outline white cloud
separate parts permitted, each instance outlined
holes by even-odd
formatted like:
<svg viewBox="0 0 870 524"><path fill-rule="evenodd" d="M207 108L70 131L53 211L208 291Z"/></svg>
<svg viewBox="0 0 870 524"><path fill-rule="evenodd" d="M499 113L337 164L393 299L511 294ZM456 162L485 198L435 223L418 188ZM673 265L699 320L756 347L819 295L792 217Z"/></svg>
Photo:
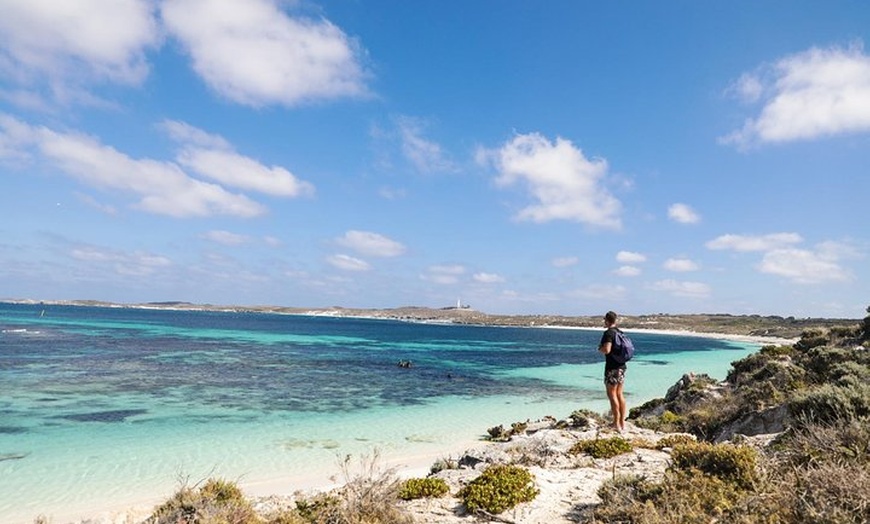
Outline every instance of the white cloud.
<svg viewBox="0 0 870 524"><path fill-rule="evenodd" d="M213 242L225 245L232 246L244 244L249 242L250 238L246 236L222 230L214 230L206 232L202 237Z"/></svg>
<svg viewBox="0 0 870 524"><path fill-rule="evenodd" d="M675 272L689 272L696 271L700 268L697 263L689 259L683 258L672 258L665 261L663 267L667 270Z"/></svg>
<svg viewBox="0 0 870 524"><path fill-rule="evenodd" d="M437 265L429 267L426 273L420 276L422 279L439 284L454 284L458 282L460 277L464 275L467 269L460 265Z"/></svg>
<svg viewBox="0 0 870 524"><path fill-rule="evenodd" d="M217 181L225 185L272 195L287 197L308 196L314 193L313 185L299 179L283 167L277 166L268 167L253 159L236 153L228 142L220 136L213 135L182 122L167 121L162 124L173 139L180 143L182 147L177 157L179 164L203 176Z"/></svg>
<svg viewBox="0 0 870 524"><path fill-rule="evenodd" d="M120 275L129 276L149 276L155 274L161 269L172 265L171 260L163 256L137 251L127 253L122 251L103 249L92 246L81 246L71 249L69 254L75 260L87 262L89 266L99 266Z"/></svg>
<svg viewBox="0 0 870 524"><path fill-rule="evenodd" d="M244 2L229 2L218 0L164 0L160 13L169 33L180 41L191 57L193 68L214 91L235 102L256 107L271 104L295 105L307 101L340 97L366 95L365 74L358 58L359 53L353 41L339 28L325 19L294 18L281 9L277 0L248 0Z"/></svg>
<svg viewBox="0 0 870 524"><path fill-rule="evenodd" d="M776 233L759 236L752 236L729 234L720 236L706 243L707 248L713 250L731 250L743 252L756 251L767 251L784 247L802 242L802 237L795 233Z"/></svg>
<svg viewBox="0 0 870 524"><path fill-rule="evenodd" d="M579 263L579 257L570 256L568 257L560 257L554 258L551 262L554 267L560 267L558 268L574 266Z"/></svg>
<svg viewBox="0 0 870 524"><path fill-rule="evenodd" d="M710 286L706 284L698 282L677 281L671 279L667 279L653 283L649 288L655 291L665 292L675 296L691 298L705 298L709 296L711 292Z"/></svg>
<svg viewBox="0 0 870 524"><path fill-rule="evenodd" d="M473 275L473 279L478 282L487 284L496 283L501 283L505 282L505 278L497 274L481 272Z"/></svg>
<svg viewBox="0 0 870 524"><path fill-rule="evenodd" d="M403 116L396 119L403 155L421 172L426 173L455 170L454 164L449 160L439 144L423 137L424 127L424 122L416 118Z"/></svg>
<svg viewBox="0 0 870 524"><path fill-rule="evenodd" d="M366 261L344 254L337 254L327 257L327 262L336 268L349 271L367 271L371 269L371 267Z"/></svg>
<svg viewBox="0 0 870 524"><path fill-rule="evenodd" d="M249 217L262 214L265 210L262 206L243 195L233 194L219 186L190 178L176 164L148 159L134 159L87 136L57 133L42 128L39 146L43 154L65 172L92 186L118 190L139 195L141 199L137 206L145 211L177 217L204 216L222 214Z"/></svg>
<svg viewBox="0 0 870 524"><path fill-rule="evenodd" d="M680 203L675 203L668 208L668 216L670 219L679 223L688 224L694 224L700 222L700 216L688 205Z"/></svg>
<svg viewBox="0 0 870 524"><path fill-rule="evenodd" d="M792 249L776 249L766 253L758 267L759 271L784 277L796 283L805 284L813 284L831 281L840 281L849 280L850 276L838 263L838 259L834 252L826 251L814 251L790 248Z"/></svg>
<svg viewBox="0 0 870 524"><path fill-rule="evenodd" d="M621 251L617 253L616 258L617 262L625 264L632 264L645 262L648 258L646 256L640 253L625 251Z"/></svg>
<svg viewBox="0 0 870 524"><path fill-rule="evenodd" d="M3 151L2 144L13 144L20 157L36 157L49 162L66 174L94 188L134 195L140 199L135 207L148 212L176 217L223 215L251 217L265 213L265 207L243 195L230 193L221 186L191 178L175 163L149 159L135 159L89 136L73 133L59 133L43 127L30 126L14 119L0 119L0 155Z"/></svg>
<svg viewBox="0 0 870 524"><path fill-rule="evenodd" d="M627 277L633 277L641 275L641 269L634 266L625 265L627 266L622 266L615 270L614 269L614 274L618 276Z"/></svg>
<svg viewBox="0 0 870 524"><path fill-rule="evenodd" d="M406 252L406 247L401 243L379 234L365 231L349 230L341 237L336 240L339 244L349 248L363 255L381 257L394 257L402 255Z"/></svg>
<svg viewBox="0 0 870 524"><path fill-rule="evenodd" d="M492 162L498 172L497 185L506 186L525 182L535 203L523 209L516 215L517 219L541 223L556 220L568 220L604 228L617 229L621 227L620 216L621 204L607 189L602 182L608 170L608 163L604 159L588 160L582 151L567 140L558 137L554 143L536 132L517 136L497 150L483 150L478 152L479 160Z"/></svg>
<svg viewBox="0 0 870 524"><path fill-rule="evenodd" d="M724 143L745 146L756 143L772 143L805 140L854 132L870 132L870 58L865 54L859 42L847 49L835 47L825 49L815 48L786 57L754 74L743 74L735 89L745 98L763 101L763 108L756 118L747 120L743 127L720 140Z"/></svg>
<svg viewBox="0 0 870 524"><path fill-rule="evenodd" d="M147 76L148 70L145 53L159 43L159 29L153 13L154 3L149 0L77 0L73 2L38 0L3 0L0 21L0 73L20 85L30 86L44 83L53 84L52 89L59 90L66 81L75 84L104 79L125 84L138 84Z"/></svg>

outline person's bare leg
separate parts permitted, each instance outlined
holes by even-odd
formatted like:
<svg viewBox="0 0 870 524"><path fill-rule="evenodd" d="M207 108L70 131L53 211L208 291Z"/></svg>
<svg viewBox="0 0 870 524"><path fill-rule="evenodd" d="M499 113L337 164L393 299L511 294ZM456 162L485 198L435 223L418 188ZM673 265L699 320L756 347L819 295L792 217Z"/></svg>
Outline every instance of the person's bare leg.
<svg viewBox="0 0 870 524"><path fill-rule="evenodd" d="M621 385L615 385L607 384L606 387L607 396L610 403L613 422L615 429L621 430L622 426L620 422L621 413L620 400Z"/></svg>
<svg viewBox="0 0 870 524"><path fill-rule="evenodd" d="M615 388L615 394L618 407L615 411L618 411L618 422L617 426L620 431L624 431L625 422L627 418L627 406L623 392L623 384L618 384ZM612 401L611 404L613 406Z"/></svg>

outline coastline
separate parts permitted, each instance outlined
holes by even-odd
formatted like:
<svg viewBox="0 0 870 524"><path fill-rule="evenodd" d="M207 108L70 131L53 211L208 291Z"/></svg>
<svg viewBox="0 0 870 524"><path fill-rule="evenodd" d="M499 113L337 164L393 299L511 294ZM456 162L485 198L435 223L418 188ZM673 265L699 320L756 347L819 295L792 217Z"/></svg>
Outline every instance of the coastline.
<svg viewBox="0 0 870 524"><path fill-rule="evenodd" d="M291 504L297 493L307 496L327 492L344 484L337 456L336 460L324 466L322 470L253 481L248 481L244 478L234 479L243 491L255 504L266 508ZM139 524L151 515L155 507L172 497L181 485L177 482L157 489L154 496L130 502L122 503L91 512L60 512L49 515L52 524ZM478 453L493 447L491 442L479 438L441 446L435 451L411 455L389 456L378 462L381 470L391 469L398 479L427 476L436 462L448 458L456 459L467 453ZM560 504L558 490L566 482L562 477L569 473L538 470L537 475L553 492L546 492L541 499ZM705 334L700 335L686 331L670 332L663 330L642 330L649 333L690 336L700 336L724 340L732 340L759 346L758 342L741 336ZM434 521L417 514L418 522L451 522L443 515ZM502 419L500 423L508 425L519 419ZM621 466L625 472L633 472L631 464ZM599 484L607 475L598 476L595 472L594 478ZM594 502L595 498L592 488L586 495ZM537 417L545 417L552 414L539 411ZM479 427L479 435L484 435L487 427ZM191 478L190 482L194 484L205 479ZM595 328L579 328L587 330L600 331ZM418 513L428 511L417 507ZM569 413L554 413L564 417ZM362 457L354 456L352 460L357 461ZM549 522L563 522L557 518ZM661 391L659 395L664 396L665 391ZM454 522L466 522L459 519Z"/></svg>
<svg viewBox="0 0 870 524"><path fill-rule="evenodd" d="M328 468L332 473L333 480L324 481L328 476L319 471L304 475L286 476L253 482L246 482L244 478L237 479L247 495L261 499L285 498L294 491L311 492L321 492L340 485L338 463L330 463ZM117 524L139 522L150 514L154 507L167 500L181 486L177 480L174 485L160 487L155 495L132 505L128 503L86 514L80 511L75 514L66 515L62 511L49 516L54 524L65 524L69 522ZM390 457L383 465L396 468L396 474L401 478L426 475L433 464L439 459L455 456L471 448L489 445L485 441L476 440L456 445L451 444L431 453ZM674 330L637 327L625 329L629 333L634 332L678 336L699 337L731 341L758 346L775 343L790 343L794 340L726 333L700 332L686 329ZM545 324L508 326L496 323L495 327L522 327L540 329L578 329L595 332L603 331L601 327ZM352 318L378 318L384 320L398 320L391 318L376 317L354 314L337 316ZM425 320L404 318L409 322L425 322ZM484 434L487 427L478 427L478 434ZM502 423L510 424L513 420L503 419ZM200 478L190 478L191 483L196 483ZM538 412L536 416L545 416L549 413ZM568 413L560 412L555 414L564 416ZM665 395L663 389L658 395Z"/></svg>

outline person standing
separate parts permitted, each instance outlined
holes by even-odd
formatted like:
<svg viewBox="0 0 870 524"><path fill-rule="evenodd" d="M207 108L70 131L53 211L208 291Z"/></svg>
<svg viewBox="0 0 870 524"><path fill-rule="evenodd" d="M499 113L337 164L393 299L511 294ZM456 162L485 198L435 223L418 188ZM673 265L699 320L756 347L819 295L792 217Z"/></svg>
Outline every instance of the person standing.
<svg viewBox="0 0 870 524"><path fill-rule="evenodd" d="M626 364L617 362L611 354L614 343L615 334L618 329L618 315L612 311L608 311L604 317L604 321L606 329L602 336L598 350L605 355L605 365L604 380L608 399L610 403L614 426L620 433L624 430L624 426L627 414L627 407L623 392L626 368Z"/></svg>

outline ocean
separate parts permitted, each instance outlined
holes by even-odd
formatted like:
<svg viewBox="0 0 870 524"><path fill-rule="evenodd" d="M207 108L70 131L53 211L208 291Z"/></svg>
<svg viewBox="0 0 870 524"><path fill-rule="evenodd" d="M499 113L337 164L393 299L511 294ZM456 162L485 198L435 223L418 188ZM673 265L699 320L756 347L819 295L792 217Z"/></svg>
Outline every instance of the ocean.
<svg viewBox="0 0 870 524"><path fill-rule="evenodd" d="M250 494L290 494L296 489L328 486L340 481L340 463L347 457L379 457L386 467L427 466L478 444L490 427L549 416L564 419L575 409L609 410L602 386L603 358L596 350L602 330L466 326L318 316L0 303L0 523L29 524L40 514L59 524L97 517L121 522L127 511L144 512L170 497L180 486L216 476L236 481ZM732 362L758 349L759 345L711 338L628 331L638 349L627 374L626 395L630 407L660 396L687 371L724 378ZM409 360L410 368L396 365Z"/></svg>

